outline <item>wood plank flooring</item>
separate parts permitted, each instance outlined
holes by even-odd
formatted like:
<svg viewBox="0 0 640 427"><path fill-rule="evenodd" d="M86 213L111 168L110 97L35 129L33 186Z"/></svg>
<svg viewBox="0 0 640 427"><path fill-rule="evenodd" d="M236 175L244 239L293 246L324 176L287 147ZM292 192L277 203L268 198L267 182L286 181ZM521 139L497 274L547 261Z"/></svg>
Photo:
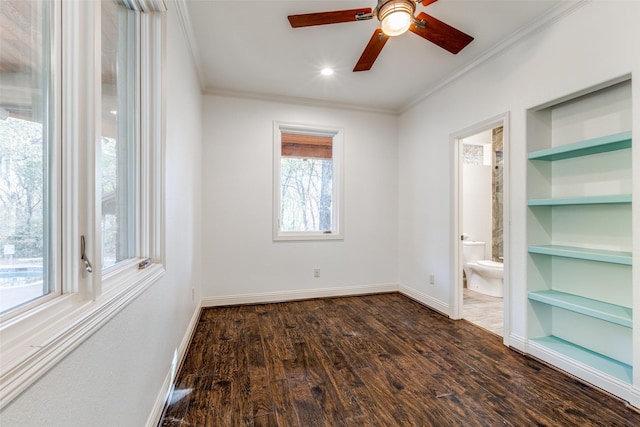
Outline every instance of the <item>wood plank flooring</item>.
<svg viewBox="0 0 640 427"><path fill-rule="evenodd" d="M498 337L465 321L453 321L397 293L354 297L318 299L294 302L204 309L160 426L499 426L640 426L640 413L625 407L624 403L551 368L506 348Z"/></svg>

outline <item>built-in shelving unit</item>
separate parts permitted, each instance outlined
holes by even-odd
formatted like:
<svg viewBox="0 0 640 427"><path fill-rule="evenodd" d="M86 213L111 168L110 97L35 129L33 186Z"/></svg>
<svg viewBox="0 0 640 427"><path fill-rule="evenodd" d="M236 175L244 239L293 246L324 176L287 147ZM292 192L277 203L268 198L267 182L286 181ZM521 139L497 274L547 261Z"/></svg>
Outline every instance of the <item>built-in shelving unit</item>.
<svg viewBox="0 0 640 427"><path fill-rule="evenodd" d="M578 197L563 197L553 198L531 199L528 200L528 206L551 206L574 205L614 204L631 203L631 194L621 194L619 195L584 196Z"/></svg>
<svg viewBox="0 0 640 427"><path fill-rule="evenodd" d="M633 344L633 294L631 238L632 208L632 182L631 83L627 81L528 111L527 138L528 154L527 179L528 183L527 246L529 255L527 265L528 331L531 353L580 377L587 378L606 390L620 395L620 384L633 385L633 350L639 343Z"/></svg>
<svg viewBox="0 0 640 427"><path fill-rule="evenodd" d="M627 265L632 265L632 252L603 250L578 247L574 247L557 245L533 245L528 248L529 253L586 260Z"/></svg>
<svg viewBox="0 0 640 427"><path fill-rule="evenodd" d="M615 134L578 142L532 152L528 153L528 160L534 160L553 161L590 155L631 148L632 139L630 131Z"/></svg>
<svg viewBox="0 0 640 427"><path fill-rule="evenodd" d="M567 293L553 290L543 290L529 292L529 299L585 315L629 328L632 328L632 312L631 308L625 307Z"/></svg>
<svg viewBox="0 0 640 427"><path fill-rule="evenodd" d="M631 383L632 379L632 366L629 365L603 355L554 336L546 336L532 339L533 342L560 354L565 355L578 362L594 368L625 383Z"/></svg>

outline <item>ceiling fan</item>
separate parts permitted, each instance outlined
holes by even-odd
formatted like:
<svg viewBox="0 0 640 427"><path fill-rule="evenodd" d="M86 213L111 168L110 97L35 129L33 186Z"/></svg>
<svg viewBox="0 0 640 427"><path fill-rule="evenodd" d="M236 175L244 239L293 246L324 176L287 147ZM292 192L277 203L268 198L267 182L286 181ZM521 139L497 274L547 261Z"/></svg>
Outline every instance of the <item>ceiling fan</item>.
<svg viewBox="0 0 640 427"><path fill-rule="evenodd" d="M438 0L378 0L378 4L373 11L369 8L365 8L322 12L287 16L292 28L357 21L369 20L375 17L380 21L381 25L374 32L353 70L354 72L370 70L389 37L400 35L408 30L452 53L456 54L472 41L473 37L423 12L415 16L417 2L426 6Z"/></svg>

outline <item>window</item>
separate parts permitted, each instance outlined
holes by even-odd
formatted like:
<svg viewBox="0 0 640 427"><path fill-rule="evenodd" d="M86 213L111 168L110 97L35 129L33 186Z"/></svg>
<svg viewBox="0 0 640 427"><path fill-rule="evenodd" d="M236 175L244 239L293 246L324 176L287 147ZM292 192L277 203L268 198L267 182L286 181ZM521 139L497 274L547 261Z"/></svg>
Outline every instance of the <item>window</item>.
<svg viewBox="0 0 640 427"><path fill-rule="evenodd" d="M274 240L341 239L340 193L342 133L340 129L279 123L275 123L274 128Z"/></svg>
<svg viewBox="0 0 640 427"><path fill-rule="evenodd" d="M2 337L0 373L0 409L163 274L162 232L163 190L162 168L163 64L163 1L102 0L97 2L40 0L1 0L0 5L0 209L0 333Z"/></svg>
<svg viewBox="0 0 640 427"><path fill-rule="evenodd" d="M136 49L138 45L136 14L112 1L102 1L101 22L101 60L101 93L102 113L100 158L101 176L100 190L101 198L102 269L106 269L137 255L136 238L137 215L138 157L139 135L138 128L139 116L138 112L139 86L138 82L139 68L137 61Z"/></svg>
<svg viewBox="0 0 640 427"><path fill-rule="evenodd" d="M55 117L51 100L52 86L52 73L49 60L51 54L48 39L51 12L46 3L10 1L1 4L2 49L0 55L0 174L0 314L21 308L25 309L56 291L55 273L56 267L48 255L52 253L53 237L52 223L53 215L51 195L53 190L54 172L51 163L56 148ZM22 16L21 25L8 25L15 16ZM4 38L14 37L15 43L5 43Z"/></svg>

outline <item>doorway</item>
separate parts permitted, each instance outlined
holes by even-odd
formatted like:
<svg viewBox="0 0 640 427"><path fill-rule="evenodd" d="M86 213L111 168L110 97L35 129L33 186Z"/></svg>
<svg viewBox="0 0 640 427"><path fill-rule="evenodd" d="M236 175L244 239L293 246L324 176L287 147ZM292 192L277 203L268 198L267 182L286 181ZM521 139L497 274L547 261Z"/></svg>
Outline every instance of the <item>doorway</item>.
<svg viewBox="0 0 640 427"><path fill-rule="evenodd" d="M454 171L453 183L454 223L452 233L454 253L454 284L451 297L453 318L467 320L502 337L506 345L508 334L508 301L509 297L508 262L508 205L507 201L508 167L508 113L453 134L452 136Z"/></svg>

